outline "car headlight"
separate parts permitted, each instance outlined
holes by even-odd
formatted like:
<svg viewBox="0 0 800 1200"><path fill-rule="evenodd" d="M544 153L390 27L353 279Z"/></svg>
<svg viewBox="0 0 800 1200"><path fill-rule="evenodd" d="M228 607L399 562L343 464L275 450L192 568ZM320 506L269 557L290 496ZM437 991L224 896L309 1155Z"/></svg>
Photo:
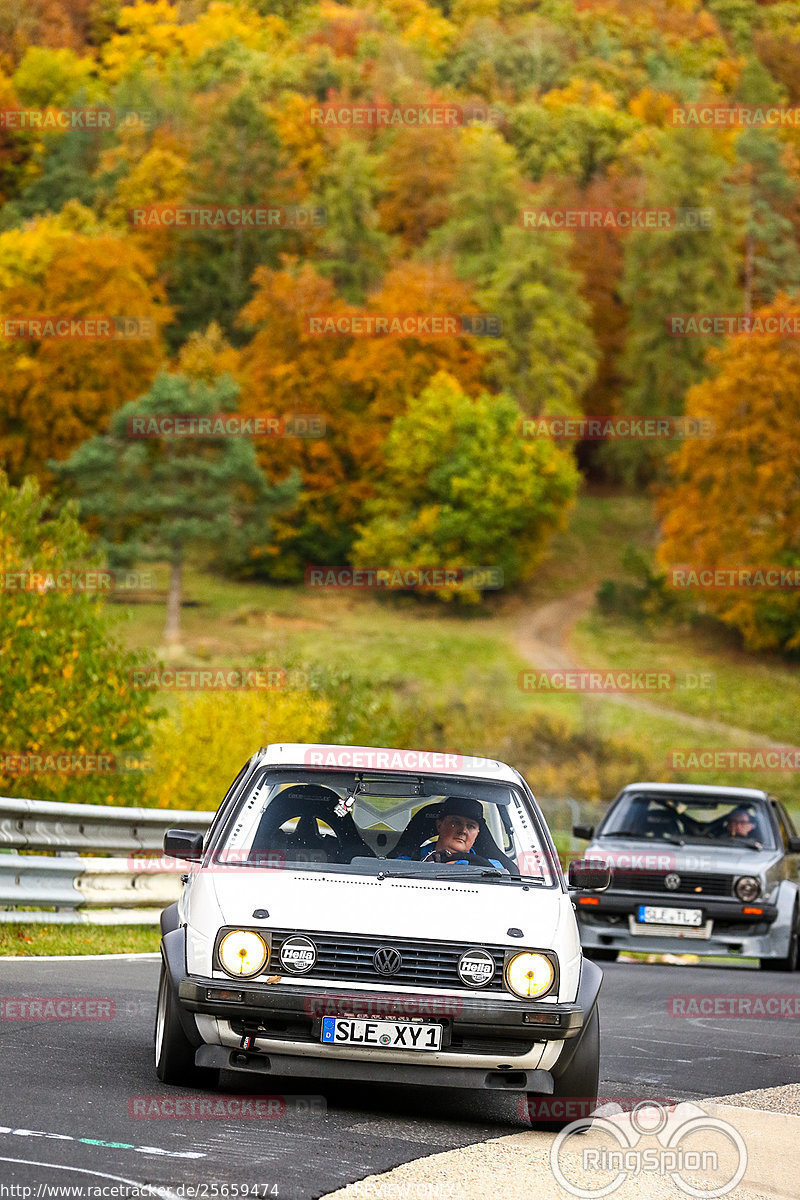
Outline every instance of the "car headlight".
<svg viewBox="0 0 800 1200"><path fill-rule="evenodd" d="M246 930L234 930L227 933L219 943L218 955L221 966L228 974L237 978L252 977L262 970L269 958L269 949L263 938L257 932Z"/></svg>
<svg viewBox="0 0 800 1200"><path fill-rule="evenodd" d="M520 998L533 999L543 996L553 985L555 978L555 970L552 962L543 954L532 952L521 952L510 958L505 967L505 979L507 987Z"/></svg>
<svg viewBox="0 0 800 1200"><path fill-rule="evenodd" d="M754 900L760 895L761 887L759 880L756 877L744 876L737 879L734 886L734 890L737 897L744 902L749 902Z"/></svg>

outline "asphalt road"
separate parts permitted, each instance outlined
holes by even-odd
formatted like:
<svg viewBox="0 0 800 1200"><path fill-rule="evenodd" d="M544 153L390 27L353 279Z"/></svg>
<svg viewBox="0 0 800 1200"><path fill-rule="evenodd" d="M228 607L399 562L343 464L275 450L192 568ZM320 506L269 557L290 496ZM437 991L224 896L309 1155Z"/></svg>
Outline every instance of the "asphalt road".
<svg viewBox="0 0 800 1200"><path fill-rule="evenodd" d="M87 997L113 1001L113 1016L94 1020L34 1020L5 1003L0 1011L0 1182L36 1187L41 1184L96 1186L120 1180L165 1185L200 1184L199 1200L225 1196L210 1185L260 1185L260 1194L287 1200L318 1197L341 1186L415 1158L529 1128L513 1096L454 1090L276 1081L271 1094L285 1097L266 1118L133 1116L135 1097L196 1096L195 1092L163 1086L154 1075L151 1047L158 965L156 959L53 961L0 961L0 998ZM670 996L798 994L800 977L740 969L635 963L607 964L601 997L602 1095L696 1099L800 1081L800 1042L797 1019L671 1017ZM225 1076L220 1096L262 1096L264 1088L239 1076Z"/></svg>

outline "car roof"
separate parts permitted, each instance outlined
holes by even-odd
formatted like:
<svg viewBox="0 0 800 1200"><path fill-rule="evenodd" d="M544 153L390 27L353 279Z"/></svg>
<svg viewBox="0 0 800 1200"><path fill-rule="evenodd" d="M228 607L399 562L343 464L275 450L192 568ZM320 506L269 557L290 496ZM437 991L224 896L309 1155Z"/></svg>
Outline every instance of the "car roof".
<svg viewBox="0 0 800 1200"><path fill-rule="evenodd" d="M300 766L313 769L384 771L419 774L440 774L444 776L467 776L499 782L516 783L524 782L518 772L504 763L495 760L447 751L428 751L411 749L304 743L274 743L260 749L251 761L260 765Z"/></svg>
<svg viewBox="0 0 800 1200"><path fill-rule="evenodd" d="M661 783L652 781L632 783L625 786L617 798L630 791L641 791L664 795L694 795L736 800L767 801L769 796L763 790L741 787L684 783Z"/></svg>

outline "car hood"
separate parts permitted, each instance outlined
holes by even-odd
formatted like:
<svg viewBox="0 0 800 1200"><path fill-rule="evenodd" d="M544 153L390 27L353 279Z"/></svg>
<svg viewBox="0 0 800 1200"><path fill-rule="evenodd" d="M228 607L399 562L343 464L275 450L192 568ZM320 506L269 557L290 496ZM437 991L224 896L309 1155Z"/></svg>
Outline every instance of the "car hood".
<svg viewBox="0 0 800 1200"><path fill-rule="evenodd" d="M222 923L253 926L262 922L252 917L256 908L268 911L268 918L262 918L265 928L286 928L323 932L361 933L394 937L475 942L516 946L553 946L566 909L571 913L570 900L560 889L524 889L518 884L476 883L353 876L331 873L246 868L223 874L206 871L222 915ZM522 937L509 935L508 930L515 927L522 931Z"/></svg>
<svg viewBox="0 0 800 1200"><path fill-rule="evenodd" d="M771 849L758 850L738 847L727 844L710 844L690 843L680 846L664 842L656 843L651 839L637 839L606 837L592 841L585 852L585 857L603 858L615 869L622 871L630 870L646 872L692 872L722 874L758 874L780 859L782 852Z"/></svg>

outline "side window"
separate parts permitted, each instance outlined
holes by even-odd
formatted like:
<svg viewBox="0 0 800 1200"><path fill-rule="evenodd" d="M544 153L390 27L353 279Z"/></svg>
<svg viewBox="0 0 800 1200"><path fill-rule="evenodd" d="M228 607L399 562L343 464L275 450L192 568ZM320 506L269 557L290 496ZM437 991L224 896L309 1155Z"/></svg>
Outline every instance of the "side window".
<svg viewBox="0 0 800 1200"><path fill-rule="evenodd" d="M214 817L204 840L204 849L208 850L218 835L223 819L228 810L228 801L237 793L242 782L249 771L250 760L243 767L227 791Z"/></svg>
<svg viewBox="0 0 800 1200"><path fill-rule="evenodd" d="M784 821L787 830L790 836L797 836L797 831L790 816L783 806L778 802L777 807Z"/></svg>
<svg viewBox="0 0 800 1200"><path fill-rule="evenodd" d="M777 802L773 801L771 807L778 824L780 833L780 837L783 844L784 849L788 849L788 839L790 830L787 827L788 818L782 808Z"/></svg>

